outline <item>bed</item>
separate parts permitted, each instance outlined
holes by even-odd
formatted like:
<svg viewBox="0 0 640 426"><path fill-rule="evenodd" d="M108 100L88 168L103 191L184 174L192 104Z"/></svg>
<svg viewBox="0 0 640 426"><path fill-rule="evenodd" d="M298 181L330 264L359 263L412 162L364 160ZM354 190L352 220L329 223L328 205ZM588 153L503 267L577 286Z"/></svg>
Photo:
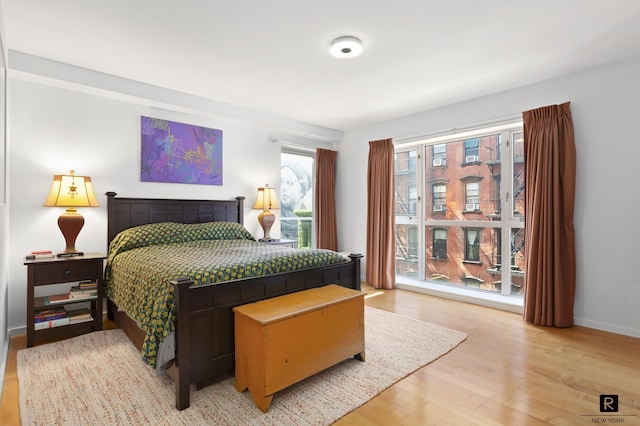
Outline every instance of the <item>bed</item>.
<svg viewBox="0 0 640 426"><path fill-rule="evenodd" d="M295 270L264 270L257 276L245 277L243 273L222 274L216 277L209 275L176 276L164 279L158 285L170 288L171 310L168 324L173 328L170 335L173 346L163 351L163 360L170 352L171 366L167 371L175 381L176 408L182 410L190 406L190 389L192 384L201 387L232 374L234 369L234 342L233 307L281 295L329 284L338 284L345 287L360 290L360 254L349 254L340 261L332 260L330 264L318 266L313 261L305 260L294 265ZM183 224L191 230L196 227L199 233L223 229L226 236L217 245L228 246L228 232L242 233L244 196L231 200L178 200L117 197L115 192L108 192L108 246L122 246L122 235L133 232L138 234L148 226L167 240L167 246L173 246L169 229L180 228ZM150 331L145 321L154 323L155 318L141 319L136 312L127 312L127 300L108 289L114 273L112 267L123 261L126 255L110 251L105 274L107 293L108 316L118 324L141 351L146 363L153 365L145 357L150 346L155 350L156 341L150 342ZM179 241L186 246L172 247L178 257L198 256L202 264L204 245L215 243L190 241ZM247 253L267 244L248 241L253 237L240 235L237 249ZM142 249L162 266L170 260L154 248ZM279 252L288 255L295 250L271 245L266 252L270 257ZM160 325L161 332L169 326ZM241 256L234 254L229 258ZM129 259L130 264L137 261Z"/></svg>

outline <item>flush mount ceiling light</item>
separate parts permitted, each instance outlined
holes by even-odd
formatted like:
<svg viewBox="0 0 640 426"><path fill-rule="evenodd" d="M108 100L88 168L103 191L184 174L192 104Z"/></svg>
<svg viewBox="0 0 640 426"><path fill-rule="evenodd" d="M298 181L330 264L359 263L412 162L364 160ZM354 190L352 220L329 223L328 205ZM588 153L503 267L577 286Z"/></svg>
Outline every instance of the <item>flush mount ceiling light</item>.
<svg viewBox="0 0 640 426"><path fill-rule="evenodd" d="M343 36L338 38L337 38L332 41L330 51L331 55L337 58L350 58L355 57L361 54L363 49L361 40L355 37L351 36Z"/></svg>

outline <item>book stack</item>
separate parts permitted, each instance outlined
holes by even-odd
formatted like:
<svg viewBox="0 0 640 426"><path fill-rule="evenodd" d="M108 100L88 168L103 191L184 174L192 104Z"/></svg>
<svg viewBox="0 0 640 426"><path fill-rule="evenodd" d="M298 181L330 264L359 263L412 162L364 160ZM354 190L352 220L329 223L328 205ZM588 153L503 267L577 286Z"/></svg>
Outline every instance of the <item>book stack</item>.
<svg viewBox="0 0 640 426"><path fill-rule="evenodd" d="M70 320L66 310L62 307L57 307L55 308L48 308L36 310L34 313L34 329L37 330L46 329L69 324Z"/></svg>
<svg viewBox="0 0 640 426"><path fill-rule="evenodd" d="M93 299L97 297L98 291L96 282L81 282L76 285L71 287L69 293L52 295L43 297L44 304L48 306L53 305L80 301L84 299Z"/></svg>
<svg viewBox="0 0 640 426"><path fill-rule="evenodd" d="M68 308L67 312L69 319L69 324L73 324L91 321L94 319L91 310L87 308L82 308L78 309L69 310Z"/></svg>
<svg viewBox="0 0 640 426"><path fill-rule="evenodd" d="M34 250L27 254L25 258L28 260L42 259L53 258L55 257L55 254L50 250Z"/></svg>
<svg viewBox="0 0 640 426"><path fill-rule="evenodd" d="M72 299L84 298L97 296L97 282L82 282L77 285L72 287L69 292L69 298Z"/></svg>

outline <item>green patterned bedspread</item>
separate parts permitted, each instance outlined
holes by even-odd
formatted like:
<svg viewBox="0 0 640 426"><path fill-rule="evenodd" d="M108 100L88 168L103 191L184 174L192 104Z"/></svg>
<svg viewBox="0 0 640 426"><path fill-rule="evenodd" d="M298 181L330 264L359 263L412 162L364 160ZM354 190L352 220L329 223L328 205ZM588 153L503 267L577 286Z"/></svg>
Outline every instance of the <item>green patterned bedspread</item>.
<svg viewBox="0 0 640 426"><path fill-rule="evenodd" d="M123 237L119 234L110 246L105 276L106 293L117 306L135 320L146 334L142 350L143 361L155 368L158 346L175 327L175 315L174 292L169 280L187 277L195 281L195 285L212 283L341 263L350 260L335 252L326 250L295 249L259 243L241 225L217 222L225 225L188 225L167 223L148 225L123 231L128 234ZM210 232L213 227L232 227L222 235L217 230ZM202 239L198 238L224 238L220 239Z"/></svg>

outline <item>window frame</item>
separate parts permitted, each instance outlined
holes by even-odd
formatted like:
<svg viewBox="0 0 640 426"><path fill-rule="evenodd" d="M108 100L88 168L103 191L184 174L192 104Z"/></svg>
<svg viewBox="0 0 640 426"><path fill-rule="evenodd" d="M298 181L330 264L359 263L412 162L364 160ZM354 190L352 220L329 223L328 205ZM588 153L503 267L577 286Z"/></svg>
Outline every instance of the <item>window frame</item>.
<svg viewBox="0 0 640 426"><path fill-rule="evenodd" d="M435 136L431 138L414 139L401 143L395 141L395 152L417 150L419 159L423 155L425 160L419 161L416 173L418 197L427 201L419 204L418 217L402 217L400 223L418 225L422 231L417 234L423 238L420 248L431 253L429 257L419 256L418 280L410 279L410 283L419 282L448 286L459 285L457 281L449 283L449 277L428 266L431 262L442 260L435 258L433 229L438 228L447 228L446 248L448 260L454 260L451 251L465 250L460 254L462 263L487 269L493 266L492 252L494 244L488 233L490 229L500 228L505 236L524 227L524 216L514 215L513 208L496 210L496 206L511 206L514 184L511 173L514 169L512 135L523 131L522 122L512 121L463 132ZM460 173L460 187L446 185L447 211L442 214L433 214L436 199L434 187L448 181L452 174L447 174L444 167L434 167L434 157L435 147L444 145L449 162L456 161L455 168L464 168L467 173ZM487 284L494 282L512 282L511 268L494 268L489 279L482 280L474 276L473 272L461 274L462 282L472 296L477 293L478 288L472 287L465 282L467 278ZM468 249L457 247L467 235L460 231L465 228L479 229L477 243L480 262L473 256L467 256ZM466 196L466 183L474 183L478 189L477 200L478 210L464 212L457 203L469 200ZM466 163L464 140L477 139L478 143L469 154L477 155L476 162ZM487 167L491 169L496 166L501 168L498 174L476 173L474 167ZM490 292L504 296L512 296L507 285ZM501 253L511 253L510 240L502 238ZM451 143L462 142L461 150L456 154ZM492 150L486 147L486 137L495 136L490 142ZM471 213L462 218L455 215L455 211ZM485 176L492 176L488 183L481 183ZM398 275L396 279L401 285L404 276ZM480 161L480 153L486 153L485 161ZM483 203L487 203L488 211L482 212ZM429 238L430 248L425 246L425 238ZM519 277L523 278L526 271L520 271ZM458 164L459 155L465 155Z"/></svg>
<svg viewBox="0 0 640 426"><path fill-rule="evenodd" d="M311 248L316 248L315 219L316 221L315 200L315 184L316 155L315 150L309 150L302 148L282 147L280 151L280 163L282 168L283 161L282 160L283 154L292 155L311 158L312 162L312 167L308 192L310 192L311 212L312 212L311 219ZM288 221L281 214L280 219L280 227L281 239L282 237L282 228L283 220ZM279 197L282 193L282 175L281 173L278 187L279 185ZM296 222L300 222L300 219L296 219Z"/></svg>

